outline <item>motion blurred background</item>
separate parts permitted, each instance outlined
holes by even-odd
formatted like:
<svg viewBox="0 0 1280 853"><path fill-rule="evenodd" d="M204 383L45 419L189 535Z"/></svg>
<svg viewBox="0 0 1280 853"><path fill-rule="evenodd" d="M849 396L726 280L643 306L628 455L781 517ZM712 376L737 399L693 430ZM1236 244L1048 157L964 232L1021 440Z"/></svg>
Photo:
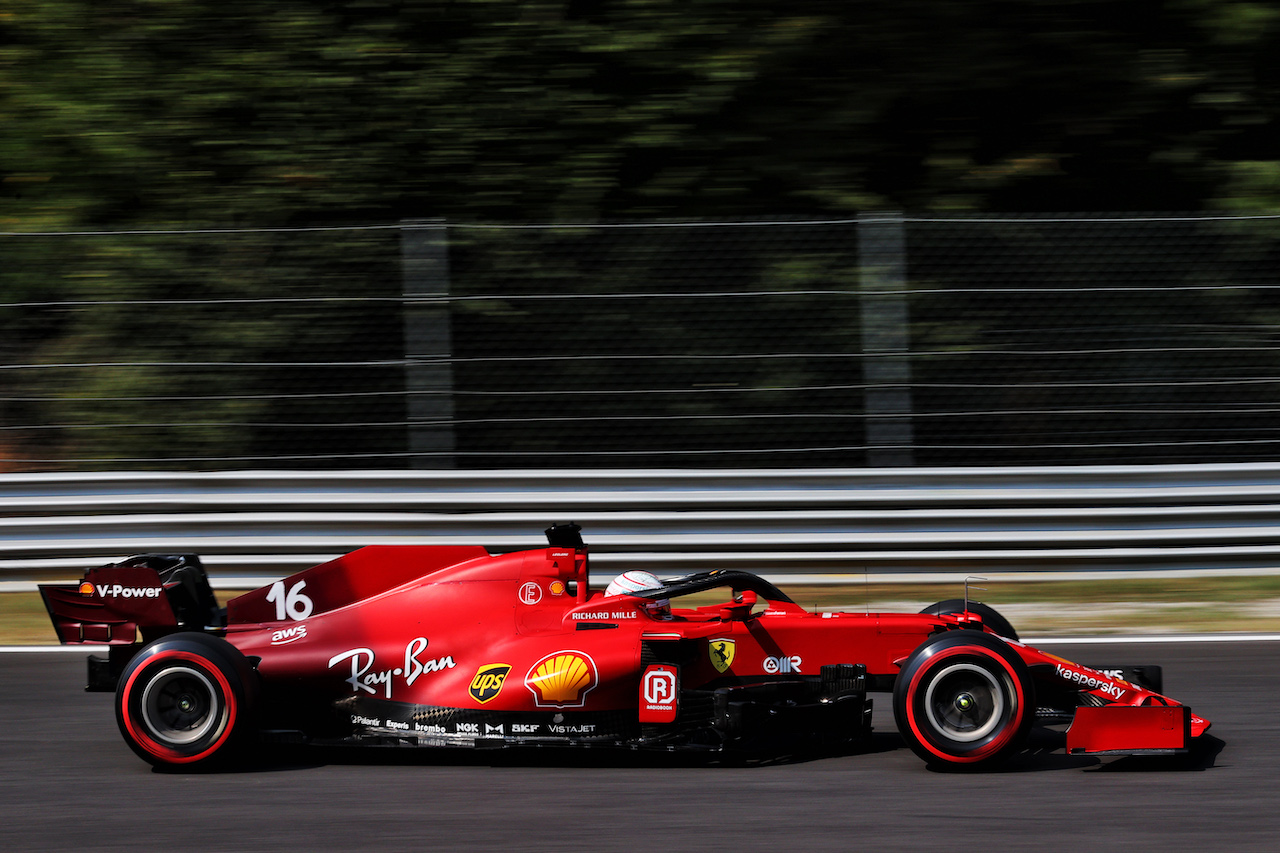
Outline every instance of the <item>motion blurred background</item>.
<svg viewBox="0 0 1280 853"><path fill-rule="evenodd" d="M0 462L7 471L112 469L905 466L1258 461L1276 457L1280 375L1280 8L1249 2L774 2L259 2L4 0L0 21Z"/></svg>

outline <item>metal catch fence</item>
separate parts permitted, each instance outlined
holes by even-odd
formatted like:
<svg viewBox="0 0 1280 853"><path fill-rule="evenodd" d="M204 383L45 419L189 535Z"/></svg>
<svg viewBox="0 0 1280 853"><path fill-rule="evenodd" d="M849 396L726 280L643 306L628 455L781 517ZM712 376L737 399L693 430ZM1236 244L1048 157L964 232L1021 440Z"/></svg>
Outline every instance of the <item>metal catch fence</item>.
<svg viewBox="0 0 1280 853"><path fill-rule="evenodd" d="M851 220L560 226L488 226L421 221L357 228L0 235L0 461L11 471L287 468L784 468L1244 462L1272 460L1280 449L1280 220L1275 217L923 217L871 213Z"/></svg>

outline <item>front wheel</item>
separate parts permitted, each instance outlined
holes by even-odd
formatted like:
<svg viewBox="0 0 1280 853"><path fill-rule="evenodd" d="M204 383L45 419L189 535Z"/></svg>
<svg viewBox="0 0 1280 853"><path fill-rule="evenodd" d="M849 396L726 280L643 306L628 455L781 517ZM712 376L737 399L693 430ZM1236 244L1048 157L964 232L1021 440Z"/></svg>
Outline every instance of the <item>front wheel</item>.
<svg viewBox="0 0 1280 853"><path fill-rule="evenodd" d="M924 642L909 656L896 681L893 701L897 726L914 751L929 763L965 768L979 768L998 763L1023 748L1035 713L1034 687L1026 664L1005 642L991 635L967 629L937 634Z"/></svg>
<svg viewBox="0 0 1280 853"><path fill-rule="evenodd" d="M153 765L193 768L205 767L229 757L249 726L254 696L255 675L244 656L225 640L194 633L181 633L162 638L146 646L130 662L121 675L115 705L118 725L124 738L136 754Z"/></svg>

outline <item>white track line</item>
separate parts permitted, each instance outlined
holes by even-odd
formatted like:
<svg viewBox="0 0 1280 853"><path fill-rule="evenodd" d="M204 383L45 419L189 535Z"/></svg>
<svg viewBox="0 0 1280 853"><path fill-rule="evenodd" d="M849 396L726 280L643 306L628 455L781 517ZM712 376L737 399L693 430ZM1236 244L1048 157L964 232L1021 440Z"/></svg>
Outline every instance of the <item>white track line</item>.
<svg viewBox="0 0 1280 853"><path fill-rule="evenodd" d="M1025 644L1038 647L1059 644L1147 644L1192 643L1265 642L1280 641L1280 634L1268 633L1225 633L1217 634L1124 635L1081 637L1050 637L1022 638Z"/></svg>
<svg viewBox="0 0 1280 853"><path fill-rule="evenodd" d="M0 646L0 653L50 653L69 652L92 653L105 653L109 647L105 645L70 645L48 646L36 646Z"/></svg>

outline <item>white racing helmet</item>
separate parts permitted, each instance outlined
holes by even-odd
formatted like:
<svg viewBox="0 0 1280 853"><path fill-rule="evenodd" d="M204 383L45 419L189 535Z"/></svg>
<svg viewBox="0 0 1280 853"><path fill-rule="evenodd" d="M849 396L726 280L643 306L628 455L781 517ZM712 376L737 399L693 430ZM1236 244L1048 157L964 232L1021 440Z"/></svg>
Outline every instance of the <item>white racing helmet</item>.
<svg viewBox="0 0 1280 853"><path fill-rule="evenodd" d="M628 571L614 578L605 591L605 596L613 596L636 593L647 590L660 589L663 585L659 579L651 573L642 571ZM648 601L645 605L645 609L653 618L662 619L671 619L670 602L666 598Z"/></svg>
<svg viewBox="0 0 1280 853"><path fill-rule="evenodd" d="M628 571L615 577L605 590L605 596L614 596L626 594L633 594L639 591L662 588L662 583L655 575L644 571Z"/></svg>

